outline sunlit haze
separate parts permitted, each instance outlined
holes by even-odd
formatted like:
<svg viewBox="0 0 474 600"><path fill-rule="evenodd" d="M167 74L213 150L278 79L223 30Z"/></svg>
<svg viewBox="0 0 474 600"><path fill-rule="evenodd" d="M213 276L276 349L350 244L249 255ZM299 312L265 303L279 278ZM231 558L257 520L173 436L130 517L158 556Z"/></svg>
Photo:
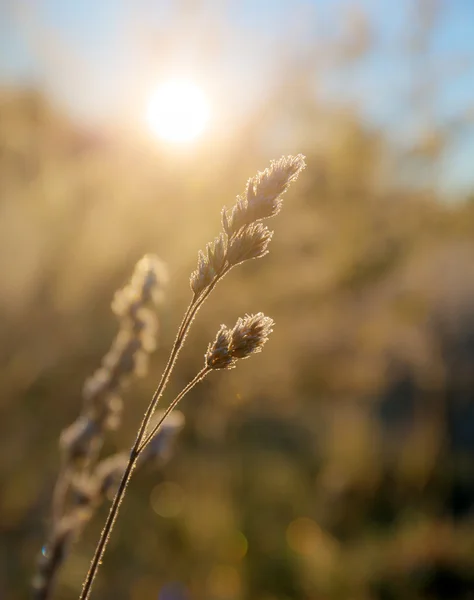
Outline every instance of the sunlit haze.
<svg viewBox="0 0 474 600"><path fill-rule="evenodd" d="M210 110L208 101L203 91L193 83L186 81L171 81L158 86L152 94L148 104L147 117L148 124L152 132L162 140L179 143L189 142L199 136L204 130L209 120Z"/></svg>
<svg viewBox="0 0 474 600"><path fill-rule="evenodd" d="M109 600L474 600L474 0L0 0L0 414L0 547L0 600L78 600L78 596ZM83 584L91 562L100 569L90 594ZM95 548L114 522L114 530L103 560ZM135 431L164 393L144 434ZM120 499L113 500L115 490L126 491L125 508L114 520ZM131 457L138 459L130 484L125 485ZM303 157L307 166L295 182Z"/></svg>

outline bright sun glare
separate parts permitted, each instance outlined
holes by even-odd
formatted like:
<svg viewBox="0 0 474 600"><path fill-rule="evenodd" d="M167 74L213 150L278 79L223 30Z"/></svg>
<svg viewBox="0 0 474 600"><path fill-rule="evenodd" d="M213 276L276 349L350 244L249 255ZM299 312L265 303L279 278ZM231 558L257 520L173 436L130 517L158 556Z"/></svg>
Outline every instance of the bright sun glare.
<svg viewBox="0 0 474 600"><path fill-rule="evenodd" d="M161 139L172 142L187 142L193 140L204 130L209 118L209 106L206 96L200 88L190 82L182 81L172 81L159 86L153 93L148 104L147 119L151 130Z"/></svg>

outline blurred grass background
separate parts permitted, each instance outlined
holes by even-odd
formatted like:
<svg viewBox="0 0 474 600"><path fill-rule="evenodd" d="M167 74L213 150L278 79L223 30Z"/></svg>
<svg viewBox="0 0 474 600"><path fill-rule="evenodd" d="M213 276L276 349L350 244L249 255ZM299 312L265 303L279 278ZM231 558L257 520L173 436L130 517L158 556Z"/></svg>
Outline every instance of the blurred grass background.
<svg viewBox="0 0 474 600"><path fill-rule="evenodd" d="M244 313L262 311L276 319L275 331L264 353L230 371L209 376L182 404L187 421L171 462L160 473L150 468L134 478L98 578L95 596L103 599L158 600L396 600L474 598L474 183L472 160L474 144L474 9L471 1L237 2L190 1L81 3L81 8L54 1L1 2L0 117L0 374L2 434L0 441L0 598L26 599L35 559L42 543L58 461L58 434L79 412L82 382L94 371L117 329L109 303L144 252L155 252L167 262L172 279L161 315L160 345L147 378L129 389L124 425L110 440L110 450L130 447L141 414L155 386L190 294L188 280L199 250L218 233L220 208L231 205L249 177L283 154L305 152L308 168L286 196L284 212L271 224L275 234L269 256L236 269L215 292L197 320L170 385L169 395L180 390L201 366L204 351L222 322L231 324ZM206 84L215 106L214 123L196 144L178 150L152 138L142 124L147 86L188 65ZM105 507L78 542L60 578L57 599L76 598L106 514Z"/></svg>

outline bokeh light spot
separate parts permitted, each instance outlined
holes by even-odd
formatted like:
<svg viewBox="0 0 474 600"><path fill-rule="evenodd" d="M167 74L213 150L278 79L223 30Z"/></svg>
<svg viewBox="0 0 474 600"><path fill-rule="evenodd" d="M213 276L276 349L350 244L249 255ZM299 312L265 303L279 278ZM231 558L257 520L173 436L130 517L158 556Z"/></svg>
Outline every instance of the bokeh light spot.
<svg viewBox="0 0 474 600"><path fill-rule="evenodd" d="M241 579L238 571L234 567L223 565L218 565L213 568L209 576L208 585L209 596L219 599L225 600L240 597L241 591Z"/></svg>
<svg viewBox="0 0 474 600"><path fill-rule="evenodd" d="M236 560L242 560L247 553L248 549L248 543L247 539L243 533L239 531L235 533L233 546L234 550L234 555Z"/></svg>
<svg viewBox="0 0 474 600"><path fill-rule="evenodd" d="M180 486L173 482L164 482L154 487L150 496L150 503L152 508L156 514L164 518L173 518L179 515L183 509L185 500L185 495L183 490Z"/></svg>
<svg viewBox="0 0 474 600"><path fill-rule="evenodd" d="M244 558L248 550L248 541L244 534L238 530L233 530L225 540L222 546L221 561L238 562Z"/></svg>
<svg viewBox="0 0 474 600"><path fill-rule="evenodd" d="M293 551L299 554L307 556L315 553L316 552L322 536L320 527L312 520L308 518L298 518L290 523L287 529L286 534L287 543Z"/></svg>

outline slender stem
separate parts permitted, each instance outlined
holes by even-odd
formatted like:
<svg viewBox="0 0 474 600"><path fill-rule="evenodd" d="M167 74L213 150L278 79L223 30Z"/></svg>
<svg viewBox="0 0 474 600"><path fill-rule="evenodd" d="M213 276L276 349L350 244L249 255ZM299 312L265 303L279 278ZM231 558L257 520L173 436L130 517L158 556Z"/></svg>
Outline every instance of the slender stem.
<svg viewBox="0 0 474 600"><path fill-rule="evenodd" d="M158 386L153 395L140 426L135 442L130 453L130 458L117 490L88 572L82 590L79 600L88 600L94 580L103 556L111 532L119 511L120 505L124 497L127 485L137 461L140 452L140 448L151 418L158 402L165 388L190 326L197 312L219 281L224 276L228 269L221 272L201 295L193 299L185 313L167 363Z"/></svg>
<svg viewBox="0 0 474 600"><path fill-rule="evenodd" d="M147 436L140 446L138 451L140 455L147 446L157 433L164 421L185 395L201 380L212 370L208 367L204 367L186 386L172 402L164 412L152 430Z"/></svg>
<svg viewBox="0 0 474 600"><path fill-rule="evenodd" d="M115 496L105 525L100 538L89 572L85 581L80 599L85 600L89 597L95 575L97 571L103 555L109 537L118 514L120 505L125 493L127 485L137 461L141 453L154 435L165 419L179 402L200 380L204 378L211 369L204 367L185 387L169 406L160 419L159 422L152 432L141 445L138 445L138 437L132 449L128 463Z"/></svg>
<svg viewBox="0 0 474 600"><path fill-rule="evenodd" d="M198 297L193 299L185 313L166 366L163 373L159 384L146 411L140 430L141 442L157 404L165 388L184 341L191 325L199 309L205 301L219 281L227 271L225 271L217 276L204 292Z"/></svg>
<svg viewBox="0 0 474 600"><path fill-rule="evenodd" d="M190 327L198 311L219 281L226 274L228 269L226 269L216 277L201 295L193 299L185 313L176 338L167 364L162 375L160 382L154 394L145 414L139 433L140 441L137 445L137 449L142 441L149 423L167 383Z"/></svg>
<svg viewBox="0 0 474 600"><path fill-rule="evenodd" d="M113 501L106 523L103 530L86 578L83 587L79 600L87 600L91 591L92 585L104 552L109 537L119 510L120 504L124 496L125 490L136 462L136 443L130 453L130 458Z"/></svg>

